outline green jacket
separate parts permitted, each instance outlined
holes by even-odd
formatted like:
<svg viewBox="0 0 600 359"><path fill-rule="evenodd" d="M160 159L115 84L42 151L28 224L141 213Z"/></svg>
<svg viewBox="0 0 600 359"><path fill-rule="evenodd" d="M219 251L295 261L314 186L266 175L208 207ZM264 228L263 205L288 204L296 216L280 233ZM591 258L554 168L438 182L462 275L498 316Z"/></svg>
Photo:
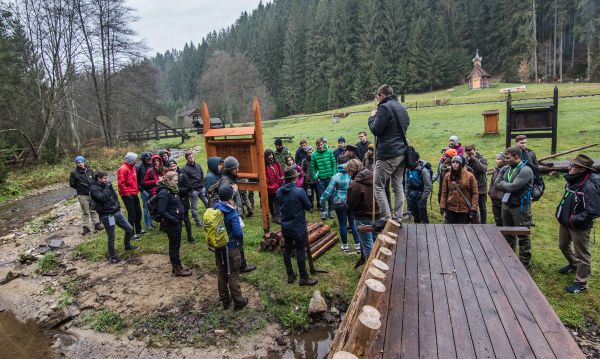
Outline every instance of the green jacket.
<svg viewBox="0 0 600 359"><path fill-rule="evenodd" d="M285 158L291 154L287 148L288 147L283 147L281 152L279 152L276 150L272 151L274 152L274 158L282 167L283 168L287 165L285 161Z"/></svg>
<svg viewBox="0 0 600 359"><path fill-rule="evenodd" d="M337 171L337 163L334 155L332 149L326 148L322 151L316 150L312 155L310 164L312 175L314 180L320 179L321 180L326 180L332 177Z"/></svg>

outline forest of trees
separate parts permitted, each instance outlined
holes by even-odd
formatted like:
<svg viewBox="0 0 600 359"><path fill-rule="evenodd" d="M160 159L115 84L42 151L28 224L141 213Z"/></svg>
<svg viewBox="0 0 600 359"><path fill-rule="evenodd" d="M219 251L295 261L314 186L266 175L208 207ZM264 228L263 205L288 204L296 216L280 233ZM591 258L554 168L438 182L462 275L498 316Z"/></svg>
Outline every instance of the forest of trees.
<svg viewBox="0 0 600 359"><path fill-rule="evenodd" d="M142 57L143 47L130 27L134 17L133 10L127 7L124 0L18 0L10 2L0 2L0 146L4 158L9 157L11 148L29 147L29 143L21 133L27 136L34 148L35 157L46 162L63 160L65 153L79 150L87 139L99 139L107 146L115 146L118 134L127 129L143 128L158 114L163 114L159 72L150 61Z"/></svg>
<svg viewBox="0 0 600 359"><path fill-rule="evenodd" d="M399 92L421 92L463 83L472 66L471 61L477 48L484 59L483 66L494 76L509 81L591 81L600 79L600 1L594 0L282 0L261 4L250 14L244 12L235 23L223 30L206 35L198 44L189 43L182 49L157 54L152 60L159 70L165 103L171 112L195 105L199 99L209 97L198 85L207 69L207 59L219 49L235 57L244 56L256 66L279 116L288 114L320 111L371 99L377 86L388 82ZM216 113L222 117L242 115L237 113L226 114L223 110Z"/></svg>

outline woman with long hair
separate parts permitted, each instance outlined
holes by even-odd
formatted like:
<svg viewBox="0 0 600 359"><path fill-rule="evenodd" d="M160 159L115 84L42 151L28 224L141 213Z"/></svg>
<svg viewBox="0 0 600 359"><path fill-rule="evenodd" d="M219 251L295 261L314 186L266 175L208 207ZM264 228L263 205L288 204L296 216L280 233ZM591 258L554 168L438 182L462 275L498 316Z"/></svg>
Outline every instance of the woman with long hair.
<svg viewBox="0 0 600 359"><path fill-rule="evenodd" d="M442 190L440 202L440 213L445 216L445 223L452 224L466 224L471 223L478 218L478 202L479 196L477 182L474 175L465 168L465 161L463 157L457 155L452 158L450 171L445 176L442 183Z"/></svg>

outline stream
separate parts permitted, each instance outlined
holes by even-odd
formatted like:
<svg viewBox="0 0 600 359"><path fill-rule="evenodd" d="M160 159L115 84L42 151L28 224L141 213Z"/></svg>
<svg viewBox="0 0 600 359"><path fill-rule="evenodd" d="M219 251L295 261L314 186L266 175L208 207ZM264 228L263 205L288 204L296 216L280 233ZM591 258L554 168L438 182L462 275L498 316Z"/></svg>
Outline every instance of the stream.
<svg viewBox="0 0 600 359"><path fill-rule="evenodd" d="M0 312L0 336L1 340L0 351L0 358L21 359L54 358L56 357L51 347L53 340L51 337L52 333L43 330L33 322L22 323L11 312Z"/></svg>

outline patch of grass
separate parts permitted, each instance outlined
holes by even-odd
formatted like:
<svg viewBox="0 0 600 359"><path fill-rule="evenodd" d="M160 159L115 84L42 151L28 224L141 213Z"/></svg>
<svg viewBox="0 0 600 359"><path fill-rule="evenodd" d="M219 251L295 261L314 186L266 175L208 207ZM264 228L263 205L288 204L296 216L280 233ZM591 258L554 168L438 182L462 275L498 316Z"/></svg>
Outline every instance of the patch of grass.
<svg viewBox="0 0 600 359"><path fill-rule="evenodd" d="M96 331L101 332L117 334L122 332L125 327L125 324L123 320L118 314L113 312L105 309L95 313L91 319L91 328Z"/></svg>
<svg viewBox="0 0 600 359"><path fill-rule="evenodd" d="M57 256L56 253L51 251L47 253L38 260L36 264L36 273L41 274L48 273L59 265L60 261Z"/></svg>
<svg viewBox="0 0 600 359"><path fill-rule="evenodd" d="M43 228L47 225L52 222L53 218L51 213L47 213L47 214L37 217L33 219L28 222L27 223L25 227L28 232L34 234L39 234Z"/></svg>
<svg viewBox="0 0 600 359"><path fill-rule="evenodd" d="M80 277L75 276L69 278L65 284L63 285L64 291L61 295L59 300L59 304L62 309L76 302L76 296L78 292L79 288L80 281Z"/></svg>

